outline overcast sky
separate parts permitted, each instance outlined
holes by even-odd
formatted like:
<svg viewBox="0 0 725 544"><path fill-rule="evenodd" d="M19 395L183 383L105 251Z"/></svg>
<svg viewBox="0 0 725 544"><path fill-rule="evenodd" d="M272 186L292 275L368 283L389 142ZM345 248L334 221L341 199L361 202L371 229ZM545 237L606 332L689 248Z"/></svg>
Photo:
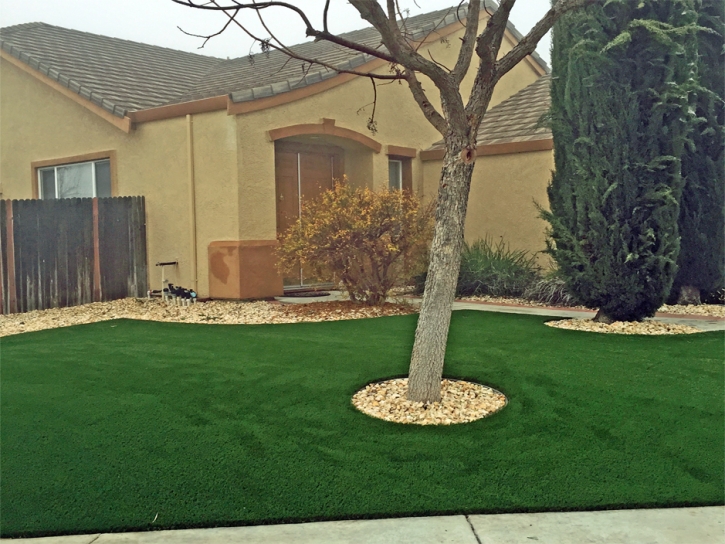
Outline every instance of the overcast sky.
<svg viewBox="0 0 725 544"><path fill-rule="evenodd" d="M230 28L223 34L210 40L203 49L198 49L203 40L183 34L178 27L190 33L206 35L220 30L226 21L224 13L196 10L176 4L169 0L31 0L17 1L5 0L0 3L0 26L39 21L68 28L224 58L245 56L260 49L238 28ZM273 31L291 44L307 41L300 20L284 9L270 8L264 18ZM525 33L542 17L549 5L549 0L518 0L510 19L521 33ZM332 0L330 12L330 31L343 32L369 26L345 0ZM401 5L413 15L444 8L457 4L456 0L401 0ZM317 25L321 20L323 0L290 0L296 5L303 7L310 13L313 24ZM548 63L550 42L546 36L537 51ZM257 23L255 30L262 32ZM253 22L248 13L248 21Z"/></svg>

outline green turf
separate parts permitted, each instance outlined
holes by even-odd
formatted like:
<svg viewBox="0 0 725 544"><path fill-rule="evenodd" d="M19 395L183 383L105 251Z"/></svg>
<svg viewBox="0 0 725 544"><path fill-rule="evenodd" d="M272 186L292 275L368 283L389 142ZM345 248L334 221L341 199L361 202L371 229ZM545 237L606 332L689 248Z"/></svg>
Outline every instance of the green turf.
<svg viewBox="0 0 725 544"><path fill-rule="evenodd" d="M452 322L446 376L471 378L498 388L511 399L501 413L471 424L443 427L405 426L371 419L351 407L350 396L369 381L406 374L416 316L325 323L258 326L188 325L121 320L13 336L2 339L1 536L20 536L392 516L723 504L724 498L723 333L670 337L631 337L545 328L542 317L456 311Z"/></svg>

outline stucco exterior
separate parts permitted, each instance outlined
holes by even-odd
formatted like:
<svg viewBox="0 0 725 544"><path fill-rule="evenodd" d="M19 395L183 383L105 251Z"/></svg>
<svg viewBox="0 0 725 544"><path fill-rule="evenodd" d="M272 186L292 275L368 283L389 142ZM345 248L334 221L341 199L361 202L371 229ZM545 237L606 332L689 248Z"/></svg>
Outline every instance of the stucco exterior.
<svg viewBox="0 0 725 544"><path fill-rule="evenodd" d="M276 237L275 146L269 131L297 125L331 123L380 143L379 152L352 139L322 134L293 137L298 142L335 144L345 150L344 169L352 184L380 189L388 186L388 146L412 149L416 156L411 161L413 191L425 199L435 196L440 161L421 162L418 152L441 137L426 120L404 84L378 85L376 110L377 132L372 135L366 126L372 109L373 91L369 79L355 78L294 101L243 113L233 113L229 107L195 114L194 107L177 106L172 117L133 123L128 133L91 111L82 102L58 91L27 67L20 66L4 54L0 64L0 191L5 199L23 199L38 196L33 188L37 181L32 165L38 161L63 160L99 152L112 152L115 177L114 196L144 195L146 199L150 286L159 288L160 275L155 262L179 260L178 266L165 272L172 283L195 288L201 298L211 295L209 284L219 284L219 278L210 278L209 248L217 242L274 241ZM516 225L512 218L526 217L532 193L543 203L546 199L539 178L553 166L550 151L529 156L517 155L485 158L486 166L477 164L475 176L486 174L472 189L467 238L479 232L520 238L522 246L540 247L543 236L537 219ZM536 80L542 73L529 59L516 67L500 81L492 99L492 106ZM438 62L452 67L463 30L459 27L443 41L435 40L425 47ZM439 101L433 83L422 79L433 103ZM461 87L469 90L473 79L473 68ZM513 46L510 38L505 39L502 55ZM506 180L506 187L487 180ZM225 296L236 298L228 288ZM387 64L377 69L386 72Z"/></svg>
<svg viewBox="0 0 725 544"><path fill-rule="evenodd" d="M554 165L553 150L481 156L476 159L472 180L465 229L465 238L468 243L487 237L496 242L502 239L512 248L537 253L545 249L545 238L546 222L539 218L535 202L548 209L548 198L546 190ZM434 194L439 181L442 160L423 161L425 194ZM546 264L549 260L540 255L540 262Z"/></svg>

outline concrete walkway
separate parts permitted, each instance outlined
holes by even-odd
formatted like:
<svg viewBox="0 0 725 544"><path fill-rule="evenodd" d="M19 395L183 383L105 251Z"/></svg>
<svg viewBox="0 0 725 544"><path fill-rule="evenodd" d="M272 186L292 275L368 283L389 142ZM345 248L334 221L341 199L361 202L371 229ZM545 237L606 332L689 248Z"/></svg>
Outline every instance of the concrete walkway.
<svg viewBox="0 0 725 544"><path fill-rule="evenodd" d="M506 313L511 313L582 319L594 317L596 311L577 309L562 307L539 307L510 304L497 304L475 301L456 301L453 305L453 310L473 310ZM658 313L653 320L676 324L688 325L706 331L725 331L725 318L702 316L693 316ZM319 297L275 297L279 302L300 304L314 302L347 300L347 297L338 291L330 291L329 296ZM420 304L420 298L405 296L406 300L413 304ZM389 298L392 303L396 298Z"/></svg>
<svg viewBox="0 0 725 544"><path fill-rule="evenodd" d="M717 507L522 514L451 516L328 522L282 525L83 535L16 540L3 539L2 543L21 542L25 544L289 544L537 544L719 544L725 543L725 507Z"/></svg>
<svg viewBox="0 0 725 544"><path fill-rule="evenodd" d="M547 316L578 319L592 318L597 313L593 311L558 307L532 307L516 305L503 305L481 302L466 302L458 301L453 304L453 310L473 310ZM659 313L652 319L668 323L687 325L706 331L725 331L725 318L716 317L670 314Z"/></svg>

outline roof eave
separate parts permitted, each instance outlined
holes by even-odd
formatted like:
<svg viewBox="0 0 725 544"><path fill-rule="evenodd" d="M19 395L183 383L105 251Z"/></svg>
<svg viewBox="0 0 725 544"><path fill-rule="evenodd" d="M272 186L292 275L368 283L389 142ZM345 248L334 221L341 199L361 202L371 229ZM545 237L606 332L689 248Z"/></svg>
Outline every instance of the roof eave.
<svg viewBox="0 0 725 544"><path fill-rule="evenodd" d="M5 40L0 40L0 57L36 79L44 83L112 124L125 132L130 132L132 125L131 121L127 114L126 109L100 96L91 90L34 57L22 51Z"/></svg>

